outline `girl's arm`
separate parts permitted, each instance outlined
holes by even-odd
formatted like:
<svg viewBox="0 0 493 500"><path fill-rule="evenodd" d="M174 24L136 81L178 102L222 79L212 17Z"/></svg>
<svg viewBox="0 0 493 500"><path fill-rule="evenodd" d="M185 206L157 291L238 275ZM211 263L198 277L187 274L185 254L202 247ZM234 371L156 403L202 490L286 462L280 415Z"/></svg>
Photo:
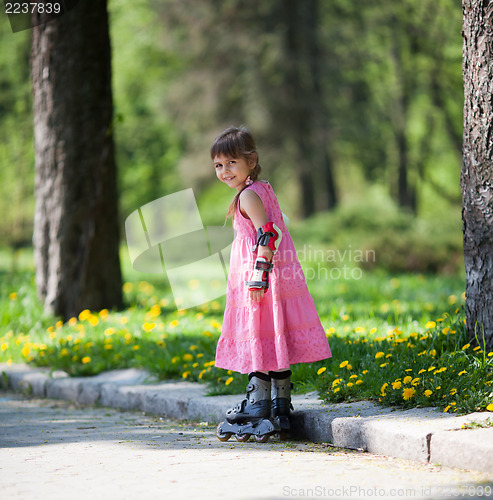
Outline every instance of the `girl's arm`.
<svg viewBox="0 0 493 500"><path fill-rule="evenodd" d="M269 221L261 200L257 194L251 190L244 190L240 195L239 199L240 203L240 212L251 220L257 231ZM270 261L272 260L273 254L272 250L268 247L264 246L259 246L257 252L257 257L264 257ZM249 293L252 300L259 302L262 298L265 292L264 288L256 290L250 290Z"/></svg>
<svg viewBox="0 0 493 500"><path fill-rule="evenodd" d="M259 228L264 226L269 221L261 200L259 196L253 190L244 190L240 196L240 211L251 220L257 232ZM273 256L272 250L266 246L258 246L258 256L266 257L267 259L271 260Z"/></svg>

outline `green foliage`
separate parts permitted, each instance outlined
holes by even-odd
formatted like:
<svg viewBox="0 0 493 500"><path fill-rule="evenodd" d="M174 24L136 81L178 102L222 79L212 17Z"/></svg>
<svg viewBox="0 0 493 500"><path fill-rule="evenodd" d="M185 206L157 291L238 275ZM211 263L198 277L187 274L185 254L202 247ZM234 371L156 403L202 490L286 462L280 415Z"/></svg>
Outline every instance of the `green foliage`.
<svg viewBox="0 0 493 500"><path fill-rule="evenodd" d="M0 220L0 246L20 247L26 245L31 239L34 204L33 194L34 184L34 159L30 83L29 72L30 39L29 32L25 31L12 35L8 21L0 25L0 43L2 47L0 59L0 134L2 138L0 145L0 210L2 216Z"/></svg>
<svg viewBox="0 0 493 500"><path fill-rule="evenodd" d="M381 269L393 273L409 272L454 274L463 270L463 253L460 214L458 210L439 209L420 217L415 217L410 213L401 210L376 186L359 199L345 203L332 212L322 212L302 222L295 222L289 230L297 240L306 244L320 245L342 254L345 249L348 255L358 250L369 257L360 262L352 263L364 269Z"/></svg>

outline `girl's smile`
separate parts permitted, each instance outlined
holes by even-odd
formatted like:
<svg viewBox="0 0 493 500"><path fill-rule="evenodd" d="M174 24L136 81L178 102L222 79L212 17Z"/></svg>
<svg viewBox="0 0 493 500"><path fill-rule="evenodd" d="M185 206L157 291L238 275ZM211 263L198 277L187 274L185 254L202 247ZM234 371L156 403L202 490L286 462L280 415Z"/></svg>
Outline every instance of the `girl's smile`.
<svg viewBox="0 0 493 500"><path fill-rule="evenodd" d="M213 160L217 178L226 184L231 188L235 188L239 191L245 187L245 183L255 165L254 161L248 161L244 158L232 158L223 154L216 156Z"/></svg>

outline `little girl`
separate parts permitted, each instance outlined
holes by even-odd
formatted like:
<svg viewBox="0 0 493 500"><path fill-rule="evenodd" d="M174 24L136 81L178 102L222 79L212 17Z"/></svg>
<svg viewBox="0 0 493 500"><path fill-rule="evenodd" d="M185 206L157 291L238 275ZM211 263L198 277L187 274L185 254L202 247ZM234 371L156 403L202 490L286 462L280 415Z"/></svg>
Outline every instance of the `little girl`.
<svg viewBox="0 0 493 500"><path fill-rule="evenodd" d="M329 345L309 291L290 235L286 228L278 201L270 184L258 178L261 170L254 140L247 129L231 127L215 138L210 151L218 179L237 191L228 211L228 216L233 216L233 224L236 234L232 247L227 289L227 299L221 335L218 342L215 363L217 367L250 374L246 399L226 413L227 421L218 427L218 438L224 440L235 433L238 440L247 440L253 433L258 440L266 440L258 424L263 419L273 418L282 431L289 430L289 415L291 407L290 365L302 362L313 362L331 357ZM267 432L267 440L271 432Z"/></svg>

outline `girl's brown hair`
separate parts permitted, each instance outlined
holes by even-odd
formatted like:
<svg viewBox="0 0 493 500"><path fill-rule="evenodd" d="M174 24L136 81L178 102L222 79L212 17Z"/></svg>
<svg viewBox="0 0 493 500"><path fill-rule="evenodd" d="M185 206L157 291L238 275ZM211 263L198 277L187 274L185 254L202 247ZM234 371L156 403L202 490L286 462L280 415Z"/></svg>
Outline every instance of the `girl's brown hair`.
<svg viewBox="0 0 493 500"><path fill-rule="evenodd" d="M258 161L258 155L253 137L246 127L230 127L218 135L215 139L211 147L210 154L212 159L219 155L224 155L233 158L243 158L248 161L255 160L255 166L250 172L250 177L251 181L257 180L261 170L261 167ZM227 212L226 219L234 215L239 201L239 197L244 188L237 193L229 207Z"/></svg>

